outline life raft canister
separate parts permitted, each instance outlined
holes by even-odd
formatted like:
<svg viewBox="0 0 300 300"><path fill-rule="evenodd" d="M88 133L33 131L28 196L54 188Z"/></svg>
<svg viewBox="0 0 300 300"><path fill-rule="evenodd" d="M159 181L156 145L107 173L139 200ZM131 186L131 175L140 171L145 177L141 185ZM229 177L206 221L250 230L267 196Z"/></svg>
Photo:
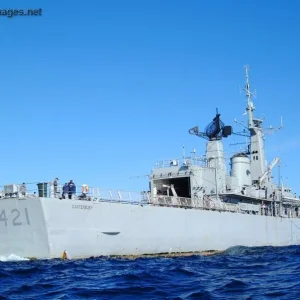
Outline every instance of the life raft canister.
<svg viewBox="0 0 300 300"><path fill-rule="evenodd" d="M84 184L82 186L82 193L86 193L84 194L88 193L89 189L88 185Z"/></svg>

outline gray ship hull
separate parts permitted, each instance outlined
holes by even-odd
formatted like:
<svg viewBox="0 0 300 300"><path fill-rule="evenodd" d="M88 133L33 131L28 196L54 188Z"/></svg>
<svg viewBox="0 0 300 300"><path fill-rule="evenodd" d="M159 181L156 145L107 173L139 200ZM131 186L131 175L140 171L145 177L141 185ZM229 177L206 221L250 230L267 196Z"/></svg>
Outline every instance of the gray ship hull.
<svg viewBox="0 0 300 300"><path fill-rule="evenodd" d="M105 255L132 255L215 250L224 250L232 246L283 246L300 244L300 218L286 218L208 210L153 206L154 205L134 205L130 204L73 200L62 200L50 198L32 198L22 199L1 199L0 214L0 255L7 256L11 254L31 258L60 258L65 250L70 258L80 258Z"/></svg>

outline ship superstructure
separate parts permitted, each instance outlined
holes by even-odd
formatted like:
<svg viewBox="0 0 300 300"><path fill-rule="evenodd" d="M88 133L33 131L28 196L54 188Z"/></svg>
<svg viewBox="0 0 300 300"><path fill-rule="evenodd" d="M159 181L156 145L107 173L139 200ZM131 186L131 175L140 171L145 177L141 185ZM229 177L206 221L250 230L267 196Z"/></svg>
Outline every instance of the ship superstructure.
<svg viewBox="0 0 300 300"><path fill-rule="evenodd" d="M279 186L272 181L272 168L281 161L276 157L267 165L265 156L263 120L254 117L255 108L251 98L253 94L250 89L248 66L245 66L246 80L244 91L246 95L247 105L246 109L248 120L249 144L246 151L235 153L230 159L230 174L227 174L225 156L223 148L222 139L234 134L231 126L225 126L221 120L218 111L212 122L205 128L204 132L200 132L198 126L191 128L188 133L208 140L206 146L206 154L202 157L189 157L181 159L174 159L158 163L154 169L151 179L151 193L154 203L172 203L179 206L182 197L186 203L193 203L193 207L217 207L222 208L230 207L230 210L237 211L244 213L286 217L287 216L298 216L300 201L291 191L288 187Z"/></svg>
<svg viewBox="0 0 300 300"><path fill-rule="evenodd" d="M300 244L300 218L299 213L300 201L289 188L272 182L272 170L279 162L279 158L275 158L267 166L265 154L263 120L254 118L254 106L249 82L248 67L246 67L246 82L244 90L246 94L248 123L247 127L249 143L246 151L239 151L230 158L230 171L227 167L222 140L234 134L231 126L226 126L221 120L218 110L212 122L201 132L198 127L191 128L188 132L206 140L206 155L186 157L157 162L149 176L150 190L139 193L130 193L121 191L103 190L83 185L79 194L62 195L62 189L52 183L38 183L38 191L28 185L26 191L22 185L16 184L5 185L0 195L0 255L5 256L12 254L28 257L43 258L64 257L75 258L105 255L135 255L180 252L198 252L210 250L223 250L235 245L252 246L282 246Z"/></svg>

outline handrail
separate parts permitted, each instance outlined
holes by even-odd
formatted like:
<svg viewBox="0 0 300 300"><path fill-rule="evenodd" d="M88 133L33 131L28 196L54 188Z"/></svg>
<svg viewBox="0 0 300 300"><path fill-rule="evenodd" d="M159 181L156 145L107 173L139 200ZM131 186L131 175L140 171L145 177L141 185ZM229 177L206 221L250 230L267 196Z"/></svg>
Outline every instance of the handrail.
<svg viewBox="0 0 300 300"><path fill-rule="evenodd" d="M239 206L235 204L214 201L208 198L204 199L205 200L180 197L167 196L161 195L157 195L152 198L151 204L155 205L164 206L181 207L198 209L213 210L223 211L236 212L240 212Z"/></svg>
<svg viewBox="0 0 300 300"><path fill-rule="evenodd" d="M149 193L145 191L139 192L134 192L119 190L108 189L104 189L92 187L87 187L87 185L79 186L76 187L76 191L63 194L63 186L59 185L55 188L52 182L48 183L40 183L39 189L35 183L26 184L25 190L20 187L23 185L17 184L4 186L2 192L0 189L0 198L34 198L38 197L53 198L57 198L61 199L64 198L74 200L97 201L95 202L107 201L127 203L138 204L145 204L149 202L150 197Z"/></svg>
<svg viewBox="0 0 300 300"><path fill-rule="evenodd" d="M181 167L182 166L187 166L192 165L204 167L206 164L206 158L203 156L197 156L193 157L180 158L165 160L157 161L155 164L154 169L169 167L173 167L177 166Z"/></svg>
<svg viewBox="0 0 300 300"><path fill-rule="evenodd" d="M241 203L236 204L216 200L213 198L207 195L202 199L195 197L190 198L161 195L156 195L151 197L150 192L146 191L138 192L132 192L120 190L106 189L91 187L84 193L82 193L82 188L88 186L85 185L77 187L77 191L74 193L64 195L66 199L75 200L80 200L84 201L122 203L138 205L149 205L173 207L223 211L237 213L247 213L256 212L261 215L271 216L274 215L274 211L271 206L265 206L254 207L253 204ZM15 198L19 199L43 197L48 198L63 198L62 191L62 185L58 185L56 193L55 192L53 183L49 184L45 183L41 185L42 191L37 189L36 184L31 183L26 185L26 193L20 189L21 185L9 185L0 190L0 198ZM275 208L275 215L287 218L296 217L300 217L299 210L295 211L288 207L284 207L280 208L276 206Z"/></svg>

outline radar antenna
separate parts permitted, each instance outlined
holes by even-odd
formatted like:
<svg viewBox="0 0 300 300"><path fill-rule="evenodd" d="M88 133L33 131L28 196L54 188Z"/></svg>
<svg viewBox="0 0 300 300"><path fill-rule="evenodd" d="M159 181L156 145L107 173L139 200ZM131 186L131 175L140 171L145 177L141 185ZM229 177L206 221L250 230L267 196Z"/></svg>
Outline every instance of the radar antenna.
<svg viewBox="0 0 300 300"><path fill-rule="evenodd" d="M223 122L222 122L220 118L220 114L218 113L218 109L216 109L216 115L213 119L213 121L206 126L204 130L204 132L200 132L198 126L191 128L189 131L190 134L199 136L200 137L211 141L214 140L221 140L223 136L224 137L228 137L232 132L232 127L230 126L225 126Z"/></svg>

